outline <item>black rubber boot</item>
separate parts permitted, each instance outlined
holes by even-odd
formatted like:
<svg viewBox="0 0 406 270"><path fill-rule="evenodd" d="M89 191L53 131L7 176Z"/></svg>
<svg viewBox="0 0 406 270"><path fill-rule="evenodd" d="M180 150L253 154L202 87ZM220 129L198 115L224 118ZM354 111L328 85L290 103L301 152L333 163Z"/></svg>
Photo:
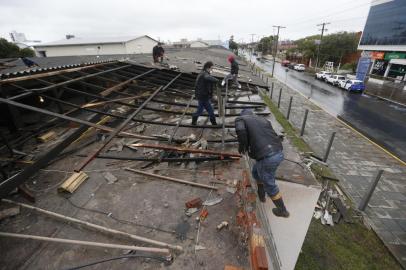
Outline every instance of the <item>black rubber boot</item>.
<svg viewBox="0 0 406 270"><path fill-rule="evenodd" d="M264 185L261 183L257 183L257 191L259 199L262 203L265 203L266 201L266 196L264 188Z"/></svg>
<svg viewBox="0 0 406 270"><path fill-rule="evenodd" d="M217 125L216 118L210 118L210 121L212 125Z"/></svg>
<svg viewBox="0 0 406 270"><path fill-rule="evenodd" d="M289 213L286 208L283 201L282 197L277 198L279 199L274 200L274 199L272 200L274 203L276 207L277 208L273 208L272 211L275 216L281 217L288 218L290 214Z"/></svg>
<svg viewBox="0 0 406 270"><path fill-rule="evenodd" d="M192 116L192 125L196 126L195 125L197 124L198 116Z"/></svg>

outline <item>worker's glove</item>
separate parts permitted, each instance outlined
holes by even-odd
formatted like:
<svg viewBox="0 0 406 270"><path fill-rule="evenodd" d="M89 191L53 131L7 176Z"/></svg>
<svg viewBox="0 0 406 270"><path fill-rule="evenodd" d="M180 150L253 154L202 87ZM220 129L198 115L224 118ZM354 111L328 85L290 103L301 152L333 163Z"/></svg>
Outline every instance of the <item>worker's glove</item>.
<svg viewBox="0 0 406 270"><path fill-rule="evenodd" d="M239 144L239 147L238 152L241 154L245 154L247 151L248 150L246 146L242 144Z"/></svg>

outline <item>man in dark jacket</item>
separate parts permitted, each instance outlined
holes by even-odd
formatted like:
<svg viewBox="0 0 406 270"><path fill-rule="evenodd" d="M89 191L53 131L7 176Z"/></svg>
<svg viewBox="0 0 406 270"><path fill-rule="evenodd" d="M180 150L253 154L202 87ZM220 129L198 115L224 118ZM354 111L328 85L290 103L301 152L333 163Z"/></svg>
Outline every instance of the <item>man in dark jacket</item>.
<svg viewBox="0 0 406 270"><path fill-rule="evenodd" d="M275 176L277 168L284 158L281 138L277 135L269 121L265 118L253 114L252 110L246 109L241 112L241 116L236 118L235 123L235 127L239 143L239 153L247 153L251 158L257 160L252 170L252 176L256 179L258 188L258 195L261 202L265 202L267 193L277 207L271 210L277 217L289 217L289 213L286 208L282 199L278 186L275 181Z"/></svg>
<svg viewBox="0 0 406 270"><path fill-rule="evenodd" d="M164 61L163 60L164 52L164 50L161 43L158 43L157 45L153 47L153 51L152 51L154 63L158 63L159 62L159 58L160 58L160 62Z"/></svg>
<svg viewBox="0 0 406 270"><path fill-rule="evenodd" d="M198 76L196 80L195 91L195 95L198 102L198 106L197 111L193 114L192 119L192 125L196 125L198 118L202 113L205 108L208 113L212 125L217 125L216 120L212 106L210 102L213 92L213 87L218 81L217 79L210 75L213 65L213 64L210 60L204 64L202 72Z"/></svg>
<svg viewBox="0 0 406 270"><path fill-rule="evenodd" d="M224 86L228 80L233 80L234 84L237 85L238 88L241 89L241 85L239 84L238 79L239 65L234 56L229 54L228 59L227 59L231 66L231 69L230 74L226 75L222 82L222 86Z"/></svg>

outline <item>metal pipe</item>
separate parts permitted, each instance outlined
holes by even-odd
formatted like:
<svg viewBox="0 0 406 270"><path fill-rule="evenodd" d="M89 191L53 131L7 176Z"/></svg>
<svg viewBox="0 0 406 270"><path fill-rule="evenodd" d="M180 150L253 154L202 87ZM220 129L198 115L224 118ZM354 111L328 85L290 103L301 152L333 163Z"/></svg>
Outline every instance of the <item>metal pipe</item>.
<svg viewBox="0 0 406 270"><path fill-rule="evenodd" d="M280 107L281 98L282 92L282 86L280 89L278 100L278 104L277 105L279 109Z"/></svg>
<svg viewBox="0 0 406 270"><path fill-rule="evenodd" d="M379 170L376 176L374 181L371 184L365 194L360 203L358 208L360 211L364 211L369 202L370 198L371 198L374 191L383 173L383 170Z"/></svg>
<svg viewBox="0 0 406 270"><path fill-rule="evenodd" d="M293 96L291 96L289 102L288 110L287 115L287 120L289 120L291 109L293 98Z"/></svg>
<svg viewBox="0 0 406 270"><path fill-rule="evenodd" d="M306 123L309 111L307 108L305 111L305 113L301 128L300 136L303 136L304 134Z"/></svg>
<svg viewBox="0 0 406 270"><path fill-rule="evenodd" d="M323 160L323 162L326 162L330 152L331 146L332 148L333 141L335 137L336 132L333 132L330 138L325 154Z"/></svg>

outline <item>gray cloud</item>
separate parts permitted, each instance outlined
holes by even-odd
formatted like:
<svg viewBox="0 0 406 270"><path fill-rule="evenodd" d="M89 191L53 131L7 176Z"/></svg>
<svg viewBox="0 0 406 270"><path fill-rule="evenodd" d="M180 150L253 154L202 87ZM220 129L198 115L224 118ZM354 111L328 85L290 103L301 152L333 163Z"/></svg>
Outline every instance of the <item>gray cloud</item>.
<svg viewBox="0 0 406 270"><path fill-rule="evenodd" d="M329 26L330 32L342 30L362 30L369 7L369 1L362 2L343 0L287 0L283 1L267 0L224 0L220 1L210 0L201 1L193 0L118 0L112 1L80 0L63 1L41 0L30 1L16 0L0 0L0 37L8 37L8 33L13 30L25 33L28 39L39 39L45 41L52 41L64 38L65 34L71 33L77 36L116 36L148 34L155 38L175 41L183 37L193 39L199 37L207 39L227 38L233 33L237 40L243 39L247 41L251 39L249 33L255 33L259 37L273 33L272 25L279 24L289 26L281 32L281 38L296 38L318 33L316 24L326 20L334 22Z"/></svg>

